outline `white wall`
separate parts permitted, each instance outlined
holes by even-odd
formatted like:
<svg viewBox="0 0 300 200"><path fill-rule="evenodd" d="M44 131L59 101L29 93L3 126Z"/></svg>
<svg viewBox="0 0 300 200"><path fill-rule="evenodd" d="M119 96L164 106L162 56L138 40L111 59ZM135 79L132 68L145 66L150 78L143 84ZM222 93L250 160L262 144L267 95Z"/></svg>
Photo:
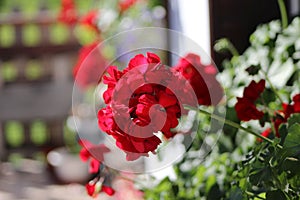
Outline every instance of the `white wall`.
<svg viewBox="0 0 300 200"><path fill-rule="evenodd" d="M179 16L179 20L180 18L182 32L193 40L202 47L205 52L209 55L210 55L210 35L209 12L209 4L208 0L178 0Z"/></svg>

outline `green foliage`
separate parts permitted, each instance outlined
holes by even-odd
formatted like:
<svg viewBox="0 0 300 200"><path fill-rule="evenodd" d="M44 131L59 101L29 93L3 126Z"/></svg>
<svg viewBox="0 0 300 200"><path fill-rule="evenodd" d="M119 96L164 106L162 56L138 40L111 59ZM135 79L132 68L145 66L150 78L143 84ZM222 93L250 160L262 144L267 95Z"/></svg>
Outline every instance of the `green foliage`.
<svg viewBox="0 0 300 200"><path fill-rule="evenodd" d="M267 83L264 91L255 103L257 107L265 113L263 118L254 122L243 122L243 126L259 133L271 127L271 133L269 137L274 143L268 143L256 140L235 127L225 125L217 144L203 161L199 157L200 148L204 143L205 123L209 123L210 119L202 116L195 140L184 158L173 167L176 175L176 180L164 179L155 187L145 189L145 199L172 199L176 200L209 199L230 199L234 200L253 199L265 199L269 200L284 199L295 200L300 198L300 113L294 113L287 120L283 120L278 130L279 138L275 135L274 120L281 117L282 107L282 102L291 103L292 96L296 93L300 93L300 82L299 78L300 64L300 18L295 18L287 28L283 29L278 20L258 26L256 31L250 37L250 46L242 55L238 55L230 42L224 39L218 41L215 48L221 52L228 50L233 54L232 58L223 62L223 70L219 77L225 83L224 87L228 101L226 107L226 120L241 124L236 115L234 107L237 96L241 96L244 88L252 80L265 79ZM209 137L214 138L217 134L211 133Z"/></svg>

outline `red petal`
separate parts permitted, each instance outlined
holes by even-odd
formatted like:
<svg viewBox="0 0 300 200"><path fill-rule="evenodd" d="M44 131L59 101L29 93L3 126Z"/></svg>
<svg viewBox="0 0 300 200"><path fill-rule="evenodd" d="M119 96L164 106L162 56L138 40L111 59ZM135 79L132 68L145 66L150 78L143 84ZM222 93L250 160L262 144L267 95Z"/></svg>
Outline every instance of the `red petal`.
<svg viewBox="0 0 300 200"><path fill-rule="evenodd" d="M162 91L160 91L158 97L159 95L159 104L166 108L167 107L175 105L177 103L177 99L174 95L170 95Z"/></svg>
<svg viewBox="0 0 300 200"><path fill-rule="evenodd" d="M110 196L114 195L115 191L115 190L108 186L103 185L102 187L102 191L106 193L106 194Z"/></svg>
<svg viewBox="0 0 300 200"><path fill-rule="evenodd" d="M132 59L130 61L128 67L129 69L133 69L133 68L147 64L148 64L147 59L143 54L139 54L137 55Z"/></svg>
<svg viewBox="0 0 300 200"><path fill-rule="evenodd" d="M261 133L262 136L267 137L270 135L272 130L270 129L272 128L269 128L267 129ZM257 141L262 142L262 139L261 138L257 138Z"/></svg>
<svg viewBox="0 0 300 200"><path fill-rule="evenodd" d="M251 82L248 87L245 88L244 93L244 97L249 99L253 101L255 101L264 90L265 88L265 80L260 80L257 84L255 81L251 81Z"/></svg>
<svg viewBox="0 0 300 200"><path fill-rule="evenodd" d="M82 161L87 161L89 159L90 155L90 154L84 146L80 151L80 153L79 154Z"/></svg>
<svg viewBox="0 0 300 200"><path fill-rule="evenodd" d="M90 164L89 173L94 174L92 173L97 173L99 170L100 166L100 162L95 159L92 158L90 162Z"/></svg>
<svg viewBox="0 0 300 200"><path fill-rule="evenodd" d="M298 94L294 96L293 99L294 103L293 108L295 113L300 113L300 94Z"/></svg>
<svg viewBox="0 0 300 200"><path fill-rule="evenodd" d="M238 118L243 121L248 121L254 119L260 119L262 116L263 118L264 113L258 110L257 109L252 101L246 98L238 98L238 102L236 103L235 108Z"/></svg>
<svg viewBox="0 0 300 200"><path fill-rule="evenodd" d="M89 196L93 196L95 191L95 184L91 184L89 183L85 185L86 189L87 192Z"/></svg>
<svg viewBox="0 0 300 200"><path fill-rule="evenodd" d="M156 54L149 52L147 52L147 56L148 58L147 59L148 63L160 63L160 59Z"/></svg>

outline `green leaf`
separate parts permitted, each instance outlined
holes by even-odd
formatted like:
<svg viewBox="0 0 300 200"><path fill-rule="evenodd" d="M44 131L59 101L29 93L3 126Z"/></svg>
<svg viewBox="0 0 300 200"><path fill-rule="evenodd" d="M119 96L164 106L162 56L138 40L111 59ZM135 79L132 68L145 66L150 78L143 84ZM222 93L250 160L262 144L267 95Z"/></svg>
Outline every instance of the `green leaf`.
<svg viewBox="0 0 300 200"><path fill-rule="evenodd" d="M269 104L271 102L275 101L277 97L276 96L273 90L269 88L266 88L263 93L262 96L264 100L265 103Z"/></svg>
<svg viewBox="0 0 300 200"><path fill-rule="evenodd" d="M243 199L243 193L241 189L239 188L237 188L232 191L231 192L229 198L229 200L239 200Z"/></svg>
<svg viewBox="0 0 300 200"><path fill-rule="evenodd" d="M217 183L213 185L208 193L207 198L207 200L217 200L222 198L222 196L223 196L218 184Z"/></svg>
<svg viewBox="0 0 300 200"><path fill-rule="evenodd" d="M287 135L283 146L285 147L283 148L287 148L287 150L290 154L294 155L300 152L300 124L298 123L296 123L289 127L288 131L288 135Z"/></svg>
<svg viewBox="0 0 300 200"><path fill-rule="evenodd" d="M297 123L300 124L300 114L298 113L294 113L296 114L292 114L288 119L288 127L290 127L295 124Z"/></svg>
<svg viewBox="0 0 300 200"><path fill-rule="evenodd" d="M177 196L177 195L179 191L179 186L177 184L173 184L172 186L172 190L175 196Z"/></svg>
<svg viewBox="0 0 300 200"><path fill-rule="evenodd" d="M284 192L280 190L276 190L274 191L270 191L266 193L266 199L269 200L287 200L287 198Z"/></svg>
<svg viewBox="0 0 300 200"><path fill-rule="evenodd" d="M205 190L207 194L211 189L212 186L216 183L216 179L215 175L212 175L208 177L206 184L206 187Z"/></svg>
<svg viewBox="0 0 300 200"><path fill-rule="evenodd" d="M161 192L166 191L170 191L170 190L172 186L172 185L169 178L167 177L161 181L159 185L155 188L156 191Z"/></svg>
<svg viewBox="0 0 300 200"><path fill-rule="evenodd" d="M285 139L288 133L287 125L285 124L281 124L283 125L280 125L278 132L279 132L280 138L281 139L280 143L281 145L284 144Z"/></svg>
<svg viewBox="0 0 300 200"><path fill-rule="evenodd" d="M300 161L298 159L290 157L289 157L284 161L282 166L284 171L285 171L289 174L289 178L290 178L298 174L299 176L300 172L299 170L300 168Z"/></svg>
<svg viewBox="0 0 300 200"><path fill-rule="evenodd" d="M259 185L261 182L270 180L271 178L271 170L267 167L263 169L258 171L259 172L253 173L249 176L249 180L251 184L255 185Z"/></svg>

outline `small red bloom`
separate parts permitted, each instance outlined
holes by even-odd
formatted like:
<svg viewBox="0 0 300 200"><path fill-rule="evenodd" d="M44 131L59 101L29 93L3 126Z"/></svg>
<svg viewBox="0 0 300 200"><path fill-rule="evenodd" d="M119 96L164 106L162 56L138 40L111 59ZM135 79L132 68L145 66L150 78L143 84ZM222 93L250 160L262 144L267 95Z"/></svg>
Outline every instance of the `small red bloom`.
<svg viewBox="0 0 300 200"><path fill-rule="evenodd" d="M89 142L85 140L80 140L79 144L83 147L82 148L79 155L80 155L81 160L85 162L89 160L90 160L90 165L89 172L92 173L97 173L99 169L101 163L104 159L104 154L110 151L104 144L96 145L94 145Z"/></svg>
<svg viewBox="0 0 300 200"><path fill-rule="evenodd" d="M112 94L116 85L119 80L124 74L124 73L118 70L116 66L110 66L107 70L108 75L104 76L103 77L103 83L108 85L108 89L104 92L103 97L106 104L109 104L111 100Z"/></svg>
<svg viewBox="0 0 300 200"><path fill-rule="evenodd" d="M98 32L99 34L100 32L98 25L97 27L97 22L99 14L99 11L97 10L94 10L90 11L85 15L81 17L80 22L81 24L86 26Z"/></svg>
<svg viewBox="0 0 300 200"><path fill-rule="evenodd" d="M110 196L114 195L115 192L114 189L108 186L103 185L102 188L101 192L102 191L106 193L106 194Z"/></svg>
<svg viewBox="0 0 300 200"><path fill-rule="evenodd" d="M258 110L252 101L246 98L237 98L238 101L237 102L235 106L235 109L237 113L238 118L243 121L247 121L251 120L260 119L262 116L263 118L264 113Z"/></svg>
<svg viewBox="0 0 300 200"><path fill-rule="evenodd" d="M216 74L217 72L216 68L212 65L206 65L202 64L199 56L191 53L184 57L180 59L178 64L173 68L190 83L198 99L198 103L201 105L217 105L223 97L223 90L216 78Z"/></svg>
<svg viewBox="0 0 300 200"><path fill-rule="evenodd" d="M293 99L294 104L293 105L293 109L295 113L300 113L300 94L298 94L294 96Z"/></svg>
<svg viewBox="0 0 300 200"><path fill-rule="evenodd" d="M101 77L100 77L103 73L105 71L105 67L107 62L105 58L103 57L101 53L97 48L98 44L99 44L97 40L96 42L93 43L82 47L79 52L79 56L77 62L74 67L73 70L73 75L76 81L77 85L84 89L85 88L91 85L96 85L99 81Z"/></svg>
<svg viewBox="0 0 300 200"><path fill-rule="evenodd" d="M271 133L271 128L266 129L264 132L263 131L261 135L265 137L269 137L269 136Z"/></svg>
<svg viewBox="0 0 300 200"><path fill-rule="evenodd" d="M121 12L123 12L127 10L137 2L137 0L120 0L119 3L119 7Z"/></svg>
<svg viewBox="0 0 300 200"><path fill-rule="evenodd" d="M87 192L89 196L93 197L97 197L98 193L100 192L104 192L108 195L110 196L114 195L115 192L113 188L109 186L103 185L99 182L94 182L93 181L89 182L89 183L85 185L86 189ZM97 188L97 187L101 187L102 188Z"/></svg>
<svg viewBox="0 0 300 200"><path fill-rule="evenodd" d="M266 130L261 133L261 135L265 137L269 137L269 136L272 132L271 128L267 128ZM261 138L257 138L258 143L259 142L262 142L262 139Z"/></svg>
<svg viewBox="0 0 300 200"><path fill-rule="evenodd" d="M71 25L75 24L77 21L78 15L77 17L77 12L75 8L75 4L73 0L62 0L61 3L61 9L58 16L58 21L62 22L63 23L67 23L65 24Z"/></svg>
<svg viewBox="0 0 300 200"><path fill-rule="evenodd" d="M278 131L281 124L286 123L289 117L294 113L300 113L300 94L298 94L294 96L292 100L293 100L293 103L291 104L283 103L282 105L283 109L281 110L276 111L276 115L274 120L273 121L276 132L276 136L279 137L280 137L279 131Z"/></svg>
<svg viewBox="0 0 300 200"><path fill-rule="evenodd" d="M248 99L254 102L254 101L258 99L259 95L264 91L265 87L265 80L260 80L257 84L255 81L251 81L251 82L248 87L245 88L244 91L243 97Z"/></svg>
<svg viewBox="0 0 300 200"><path fill-rule="evenodd" d="M262 80L257 83L255 81L251 81L251 83L244 90L243 97L241 98L237 98L237 102L235 106L235 108L237 115L240 120L245 121L253 120L262 118L264 114L263 112L258 110L255 105L254 103L262 92L264 91L265 85L265 80Z"/></svg>
<svg viewBox="0 0 300 200"><path fill-rule="evenodd" d="M95 197L97 194L95 194L95 189L96 183L89 183L85 185L86 189L87 192L89 196Z"/></svg>

